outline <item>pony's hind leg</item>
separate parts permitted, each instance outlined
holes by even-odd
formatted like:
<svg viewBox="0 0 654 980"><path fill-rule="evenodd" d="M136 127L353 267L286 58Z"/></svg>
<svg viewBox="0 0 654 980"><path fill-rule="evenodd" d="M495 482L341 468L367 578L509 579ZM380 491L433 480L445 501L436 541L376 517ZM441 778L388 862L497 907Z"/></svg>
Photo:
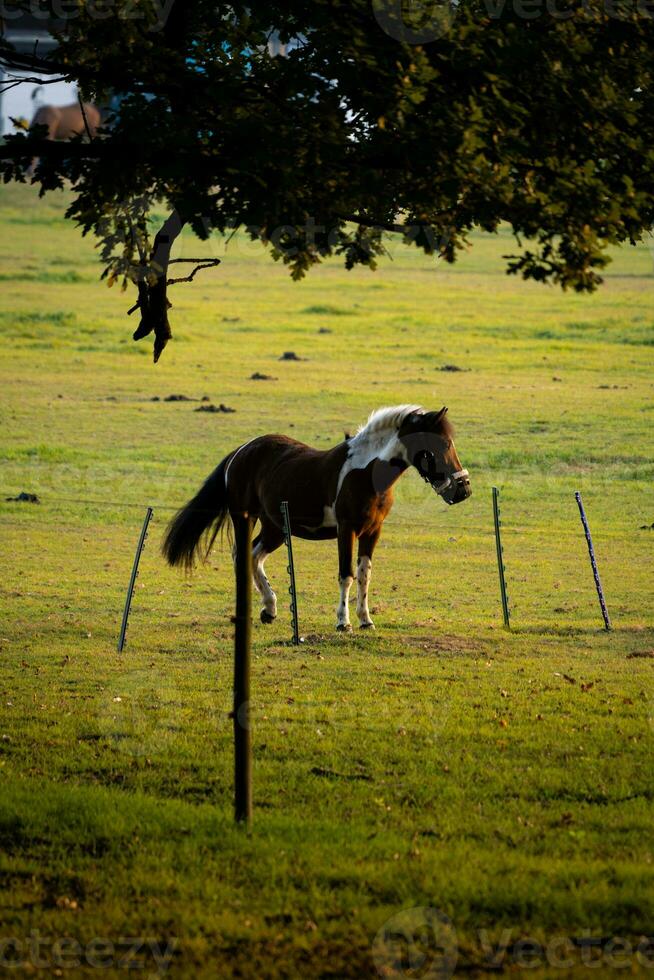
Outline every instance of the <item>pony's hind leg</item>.
<svg viewBox="0 0 654 980"><path fill-rule="evenodd" d="M275 594L264 571L264 563L268 555L260 539L253 547L252 557L253 563L253 575L255 587L262 599L262 607L260 613L262 623L271 623L277 616L277 602Z"/></svg>
<svg viewBox="0 0 654 980"><path fill-rule="evenodd" d="M283 543L283 533L273 525L262 520L262 530L253 543L252 559L254 584L262 599L262 606L260 614L261 621L266 624L272 622L277 616L277 599L264 570L264 565L266 558Z"/></svg>

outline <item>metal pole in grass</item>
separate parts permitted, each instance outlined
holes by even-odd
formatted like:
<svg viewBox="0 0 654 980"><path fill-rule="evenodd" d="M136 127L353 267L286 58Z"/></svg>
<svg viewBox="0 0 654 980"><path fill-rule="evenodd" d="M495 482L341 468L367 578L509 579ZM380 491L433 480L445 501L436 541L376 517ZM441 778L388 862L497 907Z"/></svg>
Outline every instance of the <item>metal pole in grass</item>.
<svg viewBox="0 0 654 980"><path fill-rule="evenodd" d="M287 548L288 558L287 570L290 580L289 592L291 597L290 610L292 615L293 637L293 645L299 645L301 641L299 634L299 628L297 608L297 600L291 529L288 502L282 500L281 509L284 535Z"/></svg>
<svg viewBox="0 0 654 980"><path fill-rule="evenodd" d="M503 615L504 624L505 628L510 629L510 624L509 605L505 577L505 567L504 563L500 529L501 525L499 506L499 492L497 488L493 486L492 491L494 525L498 568Z"/></svg>
<svg viewBox="0 0 654 980"><path fill-rule="evenodd" d="M575 498L577 502L588 548L589 555L599 602L606 630L610 631L612 627L605 601L602 587L595 557L593 543L580 492L575 490Z"/></svg>
<svg viewBox="0 0 654 980"><path fill-rule="evenodd" d="M252 818L252 762L250 720L251 634L252 559L251 554L252 520L248 514L233 515L235 546L236 609L234 619L235 631L233 705L235 781L235 791L234 796L236 821L249 826Z"/></svg>
<svg viewBox="0 0 654 980"><path fill-rule="evenodd" d="M125 645L128 621L136 579L138 575L138 569L141 556L147 536L148 527L154 510L148 506L139 539L136 551L131 575L126 597L117 650L121 653Z"/></svg>

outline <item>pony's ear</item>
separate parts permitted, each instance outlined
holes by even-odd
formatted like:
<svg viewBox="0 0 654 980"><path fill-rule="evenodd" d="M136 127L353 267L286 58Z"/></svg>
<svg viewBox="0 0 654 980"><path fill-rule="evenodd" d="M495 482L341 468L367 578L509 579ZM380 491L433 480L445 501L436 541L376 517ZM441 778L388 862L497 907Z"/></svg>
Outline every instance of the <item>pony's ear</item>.
<svg viewBox="0 0 654 980"><path fill-rule="evenodd" d="M448 410L446 406L440 409L440 410L428 413L429 421L429 427L434 431L438 431Z"/></svg>
<svg viewBox="0 0 654 980"><path fill-rule="evenodd" d="M412 429L416 429L420 431L439 432L443 425L445 416L448 410L446 406L437 411L427 412L417 417L419 420L418 424L413 426Z"/></svg>

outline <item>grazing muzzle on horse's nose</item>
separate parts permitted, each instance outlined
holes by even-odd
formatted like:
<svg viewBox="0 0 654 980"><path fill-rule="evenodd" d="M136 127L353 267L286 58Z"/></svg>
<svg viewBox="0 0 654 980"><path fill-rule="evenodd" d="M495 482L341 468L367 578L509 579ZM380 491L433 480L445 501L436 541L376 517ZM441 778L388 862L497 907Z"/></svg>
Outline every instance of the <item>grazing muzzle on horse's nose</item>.
<svg viewBox="0 0 654 980"><path fill-rule="evenodd" d="M440 492L444 500L450 505L457 504L468 498L472 494L470 483L469 474L467 470L460 470L450 476L448 483Z"/></svg>
<svg viewBox="0 0 654 980"><path fill-rule="evenodd" d="M463 469L448 475L447 473L436 471L436 460L434 454L427 450L423 450L415 456L414 464L423 479L450 505L463 501L471 495L471 490L468 470Z"/></svg>

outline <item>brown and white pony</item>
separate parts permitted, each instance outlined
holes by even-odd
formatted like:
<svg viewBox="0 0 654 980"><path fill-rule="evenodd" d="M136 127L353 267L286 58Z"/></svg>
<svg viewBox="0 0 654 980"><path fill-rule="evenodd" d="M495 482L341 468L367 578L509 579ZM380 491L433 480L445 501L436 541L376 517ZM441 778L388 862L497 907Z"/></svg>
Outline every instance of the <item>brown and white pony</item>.
<svg viewBox="0 0 654 980"><path fill-rule="evenodd" d="M168 563L192 568L197 553L207 554L229 515L247 514L261 522L260 530L253 542L253 580L262 599L261 622L268 623L276 617L276 597L264 572L264 560L283 543L280 503L288 500L292 535L315 540L338 538L340 600L337 611L337 630L350 630L349 593L354 579L353 558L354 541L358 538L357 613L361 628L374 627L367 607L372 554L393 501L393 485L410 465L415 469L449 505L461 502L471 495L468 471L462 468L455 448L446 408L431 413L414 404L377 409L355 435L330 450L320 451L281 434L256 437L225 456L193 499L171 520L162 548Z"/></svg>

